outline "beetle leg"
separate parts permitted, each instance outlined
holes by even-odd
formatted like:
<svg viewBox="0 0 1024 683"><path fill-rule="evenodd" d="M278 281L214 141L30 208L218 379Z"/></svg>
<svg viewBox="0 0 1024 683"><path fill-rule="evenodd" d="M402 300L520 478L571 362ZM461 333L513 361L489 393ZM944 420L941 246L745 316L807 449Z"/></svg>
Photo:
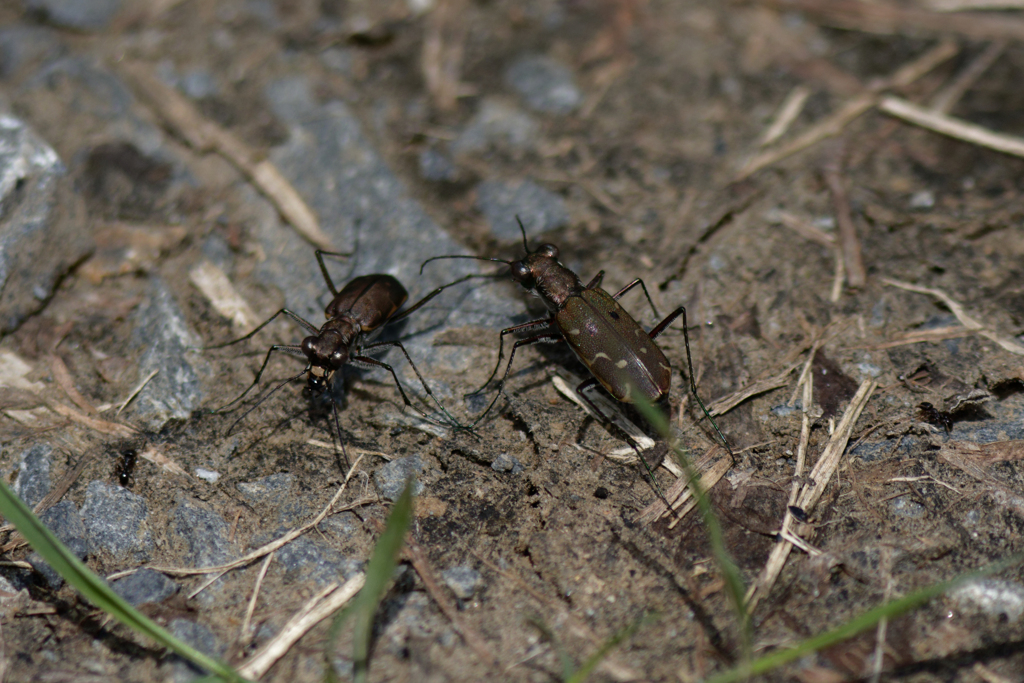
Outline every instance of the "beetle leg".
<svg viewBox="0 0 1024 683"><path fill-rule="evenodd" d="M544 319L532 321L504 329L500 332L499 341L499 356L495 367L490 376L480 388L465 395L470 396L482 393L487 386L495 377L503 357L503 348L504 336L511 333L542 326L543 325L551 326L551 319ZM511 357L509 362L511 363Z"/></svg>
<svg viewBox="0 0 1024 683"><path fill-rule="evenodd" d="M595 377L584 381L576 387L576 393L589 407L593 414L605 424L615 428L615 431L620 433L622 437L634 451L642 464L655 490L663 501L667 503L653 472L647 462L643 457L638 445L632 437L618 429L585 392L598 386L598 381Z"/></svg>
<svg viewBox="0 0 1024 683"><path fill-rule="evenodd" d="M329 251L318 249L315 252L316 258L325 281L333 296L337 296L338 292L334 283L327 270L323 259L323 255L334 256L342 256L347 257L353 255L350 253Z"/></svg>
<svg viewBox="0 0 1024 683"><path fill-rule="evenodd" d="M452 282L444 285L435 289L413 305L388 319L388 324L402 320L417 310L446 289L453 286L474 278L485 278L494 276L483 274L471 274Z"/></svg>
<svg viewBox="0 0 1024 683"><path fill-rule="evenodd" d="M287 384L302 377L310 371L311 366L307 366L303 371L293 377L286 378L262 397L253 405L246 410L242 415L233 422L225 434L229 437L237 425L241 422L253 411L280 389ZM230 403L218 410L210 411L211 413L216 414L222 412L231 405L235 403L243 397L255 384L255 381L242 395Z"/></svg>
<svg viewBox="0 0 1024 683"><path fill-rule="evenodd" d="M586 286L585 289L593 289L599 287L602 281L605 274L605 270L601 270Z"/></svg>
<svg viewBox="0 0 1024 683"><path fill-rule="evenodd" d="M655 319L659 319L660 315L656 308L642 279L636 278L612 296L614 299L618 299L638 284L642 287L646 298L654 314Z"/></svg>
<svg viewBox="0 0 1024 683"><path fill-rule="evenodd" d="M245 336L226 343L202 347L205 350L222 348L236 344L251 338L261 330L282 314L288 316L312 334L316 334L320 331L314 325L295 313L287 309L283 308L277 312Z"/></svg>
<svg viewBox="0 0 1024 683"><path fill-rule="evenodd" d="M271 356L274 351L282 351L291 355L305 359L305 355L301 351L300 345L273 345L269 349L262 364L251 385L237 397L233 400L220 408L210 411L211 414L217 414L225 412L230 408L240 401L258 384L261 377L269 362ZM307 365L306 369L296 377L300 377L311 369L311 365Z"/></svg>
<svg viewBox="0 0 1024 683"><path fill-rule="evenodd" d="M517 340L514 344L512 348L506 370L498 386L497 393L485 410L472 424L471 428L476 426L489 412L495 404L502 393L504 385L510 373L516 350L521 346L529 345L542 342L547 343L555 343L566 340L560 332L550 332L523 339ZM541 322L548 322L546 321L535 321L516 327L521 328L527 325L536 325ZM503 330L502 334L515 329L517 328L509 328L509 330Z"/></svg>
<svg viewBox="0 0 1024 683"><path fill-rule="evenodd" d="M391 373L405 404L417 410L421 415L429 420L429 416L411 403L394 369L388 364L376 359L361 354L372 349L386 347L396 347L400 349L414 371L425 391L431 398L455 428L460 429L464 428L444 407L431 390L420 372L401 342L393 341L377 342L361 348L360 354L350 357L350 363L383 368Z"/></svg>
<svg viewBox="0 0 1024 683"><path fill-rule="evenodd" d="M724 436L698 394L693 372L685 307L680 306L648 333L652 340L662 333L673 321L681 315L683 322L684 343L687 357L687 366L690 391L704 414L712 425L735 464L735 457L727 440Z"/></svg>

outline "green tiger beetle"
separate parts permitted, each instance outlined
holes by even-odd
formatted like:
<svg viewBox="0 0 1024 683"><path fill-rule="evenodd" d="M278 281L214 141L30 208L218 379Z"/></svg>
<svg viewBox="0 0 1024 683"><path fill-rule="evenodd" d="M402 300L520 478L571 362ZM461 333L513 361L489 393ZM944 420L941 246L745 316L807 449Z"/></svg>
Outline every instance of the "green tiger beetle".
<svg viewBox="0 0 1024 683"><path fill-rule="evenodd" d="M347 256L351 254L316 250L316 257L324 279L334 299L325 308L326 323L320 328L284 307L246 335L233 341L205 348L210 349L226 347L250 339L279 316L284 315L301 325L310 334L299 344L278 344L271 346L251 385L231 402L211 412L215 414L226 412L238 403L256 386L275 351L306 359L306 367L299 374L284 380L261 398L230 426L228 434L251 412L283 386L306 375L308 392L314 399L327 395L334 374L347 364L367 369L382 368L391 373L405 405L415 408L426 420L433 421L428 415L412 405L392 366L365 354L382 348L397 347L409 362L424 389L454 428L463 428L448 412L432 392L402 343L398 340L373 342L386 325L405 319L446 289L467 280L469 276L435 289L407 309L399 311L408 298L408 293L402 284L391 275L375 274L360 276L350 280L339 292L328 272L322 256ZM335 423L340 437L337 406L333 402ZM321 369L321 374L313 373L314 368Z"/></svg>
<svg viewBox="0 0 1024 683"><path fill-rule="evenodd" d="M660 318L642 279L636 278L612 296L600 287L604 274L603 269L585 286L576 274L558 261L559 250L554 244L542 244L534 253L529 250L524 226L519 220L526 257L516 261L466 255L447 255L430 258L422 264L421 269L429 262L442 259L463 258L509 264L511 278L540 298L550 313L550 317L520 324L501 330L498 361L490 377L474 394L481 393L496 375L502 360L505 335L527 331L536 332L531 336L515 341L496 395L487 408L474 422L473 427L486 416L501 395L518 347L539 343L557 343L564 340L593 376L576 387L576 393L599 417L604 415L585 392L599 384L619 402L634 403L638 392L649 404L663 406L668 397L671 383L671 369L668 359L654 341L676 318L682 317L690 390L735 463L735 458L728 443L697 393L693 371L686 322L686 309L681 305L648 332L616 301L639 284L656 316Z"/></svg>

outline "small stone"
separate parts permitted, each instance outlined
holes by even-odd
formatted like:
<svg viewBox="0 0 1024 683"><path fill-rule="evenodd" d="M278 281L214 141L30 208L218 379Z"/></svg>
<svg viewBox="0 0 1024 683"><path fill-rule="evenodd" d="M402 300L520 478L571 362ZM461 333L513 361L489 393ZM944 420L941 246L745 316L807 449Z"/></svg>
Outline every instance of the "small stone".
<svg viewBox="0 0 1024 683"><path fill-rule="evenodd" d="M214 633L207 626L185 619L173 619L167 627L171 634L198 650L208 655L215 656L220 656L221 648ZM168 659L172 664L172 678L175 683L187 683L202 675L208 673L178 655L174 655Z"/></svg>
<svg viewBox="0 0 1024 683"><path fill-rule="evenodd" d="M522 237L516 216L522 221L528 237L533 237L568 224L570 220L570 215L561 197L528 180L518 182L484 181L477 186L476 208L484 214L495 237L503 241L517 241Z"/></svg>
<svg viewBox="0 0 1024 683"><path fill-rule="evenodd" d="M423 468L422 462L419 456L411 456L391 461L380 468L374 473L374 479L382 497L393 502L398 499L404 489L409 478L420 474ZM419 495L423 489L422 483L418 479L413 490L414 495Z"/></svg>
<svg viewBox="0 0 1024 683"><path fill-rule="evenodd" d="M572 72L562 64L548 57L536 55L528 55L518 59L509 67L505 74L505 82L520 94L529 108L537 111L554 114L567 114L579 107L583 100L583 96L576 84Z"/></svg>
<svg viewBox="0 0 1024 683"><path fill-rule="evenodd" d="M52 447L44 443L39 443L26 450L21 454L16 479L12 487L15 493L31 508L38 504L49 491L51 487L50 472L52 461Z"/></svg>
<svg viewBox="0 0 1024 683"><path fill-rule="evenodd" d="M481 581L481 576L478 571L468 566L456 566L442 572L442 576L445 582L453 592L459 599L467 600L471 598Z"/></svg>
<svg viewBox="0 0 1024 683"><path fill-rule="evenodd" d="M288 574L290 580L313 580L319 585L326 585L340 580L351 567L344 556L321 539L303 536L278 549L274 559Z"/></svg>
<svg viewBox="0 0 1024 683"><path fill-rule="evenodd" d="M200 479L211 483L215 483L221 478L221 474L215 470L213 470L201 467L195 467L194 472L195 476Z"/></svg>
<svg viewBox="0 0 1024 683"><path fill-rule="evenodd" d="M39 518L47 528L80 560L84 560L88 553L88 543L86 535L86 530L75 504L71 501L65 500L56 504L42 513ZM34 569L44 577L51 589L56 590L63 586L64 579L38 554L32 553L28 558Z"/></svg>
<svg viewBox="0 0 1024 683"><path fill-rule="evenodd" d="M134 315L133 345L143 351L139 361L139 382L153 373L157 372L133 401L136 418L149 430L158 431L171 421L185 421L199 405L204 395L198 377L205 366L195 350L201 345L198 337L189 327L183 314L166 285L160 278L152 278L145 300Z"/></svg>
<svg viewBox="0 0 1024 683"><path fill-rule="evenodd" d="M421 177L425 180L433 182L455 182L459 177L459 170L452 161L438 151L429 148L419 154L419 169Z"/></svg>
<svg viewBox="0 0 1024 683"><path fill-rule="evenodd" d="M492 462L490 467L497 472L509 472L516 474L523 471L524 467L516 458L502 451Z"/></svg>
<svg viewBox="0 0 1024 683"><path fill-rule="evenodd" d="M276 506L284 502L291 494L294 476L288 473L279 473L269 475L253 482L244 482L237 484L237 488L242 495L252 503Z"/></svg>
<svg viewBox="0 0 1024 683"><path fill-rule="evenodd" d="M85 501L81 511L81 516L86 530L90 553L105 551L119 559L130 559L136 562L145 562L151 558L154 545L152 537L147 527L148 511L143 498L121 487L99 480L93 480L87 487Z"/></svg>
<svg viewBox="0 0 1024 683"><path fill-rule="evenodd" d="M204 567L222 564L231 558L231 542L228 538L229 526L218 513L206 509L190 501L183 501L175 509L173 515L175 532L185 540L188 546L188 560L193 566Z"/></svg>
<svg viewBox="0 0 1024 683"><path fill-rule="evenodd" d="M465 128L453 142L450 150L456 155L483 152L493 148L504 149L515 152L527 150L533 147L539 131L539 124L529 115L516 108L497 101L485 100L477 113L468 123Z"/></svg>
<svg viewBox="0 0 1024 683"><path fill-rule="evenodd" d="M0 207L0 289L0 336L17 329L26 318L40 310L52 294L61 277L76 263L80 262L93 247L91 232L81 228L85 223L84 202L74 191L63 164L54 150L20 120L0 112Z"/></svg>
<svg viewBox="0 0 1024 683"><path fill-rule="evenodd" d="M61 45L53 30L45 27L20 25L16 25L0 30L0 77L6 78L15 74L24 65L37 60L42 60L54 57L60 53Z"/></svg>
<svg viewBox="0 0 1024 683"><path fill-rule="evenodd" d="M114 581L111 586L115 592L131 604L137 606L149 603L159 603L176 593L180 586L160 572L147 568L142 568L132 574Z"/></svg>
<svg viewBox="0 0 1024 683"><path fill-rule="evenodd" d="M84 31L97 31L106 28L120 9L121 0L23 0L26 9L30 12L41 14L47 21L60 27Z"/></svg>
<svg viewBox="0 0 1024 683"><path fill-rule="evenodd" d="M1005 615L1010 623L1018 622L1024 613L1024 586L1016 582L990 578L970 581L952 590L948 595L963 607L970 607L994 617Z"/></svg>
<svg viewBox="0 0 1024 683"><path fill-rule="evenodd" d="M926 190L925 190L914 193L911 197L909 203L909 208L913 210L925 210L933 208L935 204L935 196L933 192Z"/></svg>

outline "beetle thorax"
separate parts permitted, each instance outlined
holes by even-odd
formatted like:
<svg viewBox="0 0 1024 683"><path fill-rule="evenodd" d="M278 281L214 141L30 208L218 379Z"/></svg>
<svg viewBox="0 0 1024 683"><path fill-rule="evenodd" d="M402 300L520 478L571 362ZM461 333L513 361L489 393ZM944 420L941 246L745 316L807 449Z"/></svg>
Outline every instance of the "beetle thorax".
<svg viewBox="0 0 1024 683"><path fill-rule="evenodd" d="M348 362L352 346L357 340L361 330L355 322L348 318L335 318L324 324L317 335L306 337L301 344L302 351L307 357L312 366L332 371L339 369Z"/></svg>
<svg viewBox="0 0 1024 683"><path fill-rule="evenodd" d="M583 291L584 287L577 275L557 261L556 256L546 252L543 245L539 250L512 264L511 276L525 287L538 295L551 312L557 312L568 298Z"/></svg>

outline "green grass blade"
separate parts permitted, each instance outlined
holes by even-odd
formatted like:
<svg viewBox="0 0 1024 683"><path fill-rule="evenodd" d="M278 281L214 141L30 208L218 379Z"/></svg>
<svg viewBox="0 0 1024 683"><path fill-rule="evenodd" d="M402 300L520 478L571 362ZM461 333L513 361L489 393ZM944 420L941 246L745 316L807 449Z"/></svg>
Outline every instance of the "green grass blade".
<svg viewBox="0 0 1024 683"><path fill-rule="evenodd" d="M175 637L143 615L117 594L58 540L32 512L21 499L16 496L4 482L0 481L0 514L17 528L36 552L71 585L77 589L88 601L139 634L146 636L202 668L213 673L224 680L237 681L245 680L226 664L193 648Z"/></svg>
<svg viewBox="0 0 1024 683"><path fill-rule="evenodd" d="M369 653L374 619L380 602L392 579L399 555L412 519L412 506L415 478L410 478L402 494L394 504L385 529L377 543L367 568L365 584L352 603L352 613L355 618L353 638L353 676L355 683L365 683L368 679Z"/></svg>
<svg viewBox="0 0 1024 683"><path fill-rule="evenodd" d="M726 587L741 626L740 631L745 654L749 655L752 641L751 622L745 599L746 587L738 567L726 548L720 524L713 511L710 500L700 485L700 477L686 451L680 446L672 435L667 419L659 410L643 397L642 392L636 391L632 393L636 400L635 405L654 428L670 446L684 472L693 496L702 515L703 522L709 537L713 555L726 583Z"/></svg>
<svg viewBox="0 0 1024 683"><path fill-rule="evenodd" d="M984 576L999 572L1024 561L1024 553L1019 553L1010 557L948 581L937 583L875 608L830 631L800 642L795 647L771 653L709 679L706 683L729 683L767 672L784 664L831 646L875 625L883 618L891 619L920 606L960 584Z"/></svg>

